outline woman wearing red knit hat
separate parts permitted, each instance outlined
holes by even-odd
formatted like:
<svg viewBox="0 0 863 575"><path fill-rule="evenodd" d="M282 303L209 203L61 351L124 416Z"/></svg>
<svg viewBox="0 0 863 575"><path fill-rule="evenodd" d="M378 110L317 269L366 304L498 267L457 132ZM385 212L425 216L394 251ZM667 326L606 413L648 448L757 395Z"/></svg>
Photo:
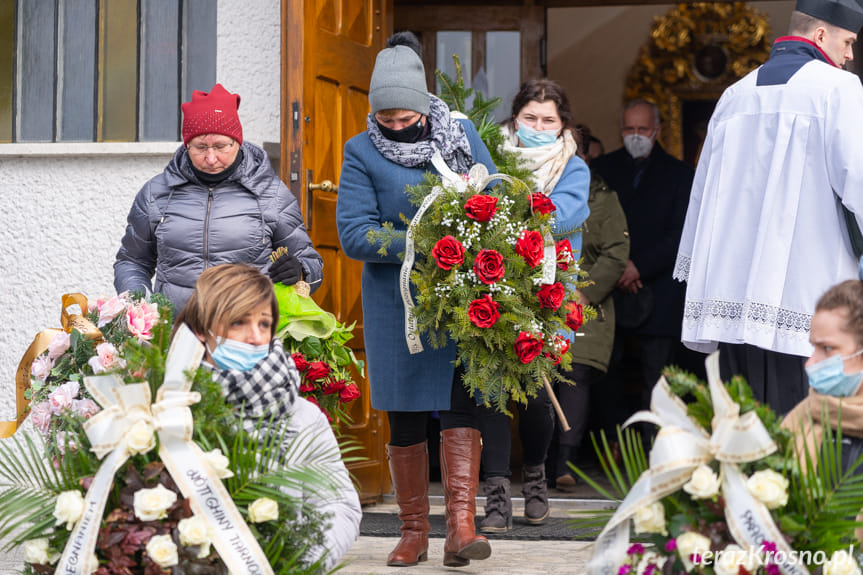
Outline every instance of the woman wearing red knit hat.
<svg viewBox="0 0 863 575"><path fill-rule="evenodd" d="M314 290L320 285L323 264L306 231L296 199L274 172L263 149L244 140L238 112L241 96L229 92L219 83L208 92L194 91L191 101L183 104L182 144L164 171L147 182L137 195L128 216L126 231L114 265L114 284L118 294L126 291L161 292L173 303L176 311L181 310L192 291L199 275L207 268L224 263L250 263L268 273L273 281L291 285L303 279ZM270 265L269 254L283 245L289 252Z"/></svg>

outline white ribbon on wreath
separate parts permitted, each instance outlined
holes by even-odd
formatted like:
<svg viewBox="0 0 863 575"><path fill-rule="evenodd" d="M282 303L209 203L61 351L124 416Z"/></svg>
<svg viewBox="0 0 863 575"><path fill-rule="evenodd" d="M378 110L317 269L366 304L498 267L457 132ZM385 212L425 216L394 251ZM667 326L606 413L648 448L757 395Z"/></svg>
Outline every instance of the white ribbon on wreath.
<svg viewBox="0 0 863 575"><path fill-rule="evenodd" d="M399 284L405 311L405 339L411 354L421 353L423 349L418 332L417 322L414 310L414 304L410 291L410 273L415 260L414 231L428 209L445 191L444 187L454 187L460 194L464 194L469 188L482 190L495 180L502 180L514 183L515 179L505 174L490 174L485 165L478 163L473 165L465 178L449 168L439 151L436 151L431 160L432 164L441 176L442 185L434 187L425 198L409 224L406 235L405 255L400 271ZM543 262L543 283L554 283L556 263L556 253L554 241L550 233L546 232L544 239L545 243Z"/></svg>
<svg viewBox="0 0 863 575"><path fill-rule="evenodd" d="M159 455L180 490L189 501L192 512L204 518L214 528L213 544L230 572L266 575L274 574L270 564L221 481L204 459L202 450L192 441L193 421L189 406L200 401L200 393L190 391L192 383L184 374L199 365L203 355L204 346L189 328L183 324L177 331L167 355L164 380L157 393L156 402L151 404L151 395L148 383L126 384L114 374L85 378L85 387L104 409L85 423L85 431L97 456L104 459L85 497L83 515L74 528L55 571L56 575L89 575L104 509L117 471L131 455L127 442L128 433L137 424L143 421L152 426L158 434L160 442Z"/></svg>
<svg viewBox="0 0 863 575"><path fill-rule="evenodd" d="M673 393L664 377L660 378L652 391L651 410L636 413L625 422L624 426L640 421L654 423L660 427L650 454L650 465L633 486L597 539L592 556L587 566L589 575L616 575L629 547L630 522L637 510L679 490L688 481L697 467L715 459L720 462L726 522L733 538L742 548L760 550L762 543L772 542L777 546L773 558L780 570L787 575L808 575L808 569L792 560L795 557L767 508L750 494L746 486L746 480L738 467L739 463L756 461L776 451L777 447L755 412L749 412L740 417L740 406L732 400L719 376L718 351L706 359L707 376L714 412L711 436L687 415L686 405Z"/></svg>

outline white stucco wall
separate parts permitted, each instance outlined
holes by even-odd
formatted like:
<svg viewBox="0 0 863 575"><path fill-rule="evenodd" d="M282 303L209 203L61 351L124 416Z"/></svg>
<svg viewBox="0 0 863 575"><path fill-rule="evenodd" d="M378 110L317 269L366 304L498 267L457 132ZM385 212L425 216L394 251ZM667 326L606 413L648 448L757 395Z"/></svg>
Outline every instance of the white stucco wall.
<svg viewBox="0 0 863 575"><path fill-rule="evenodd" d="M113 295L113 263L125 226L125 219L136 192L145 181L162 170L179 142L138 144L0 144L0 199L6 224L0 228L0 368L0 420L14 419L14 374L19 360L37 332L48 327L59 327L60 298L63 293L79 291L94 299L101 295ZM280 0L246 0L242 2L222 1L218 4L217 80L242 97L240 113L245 139L256 143L279 142Z"/></svg>

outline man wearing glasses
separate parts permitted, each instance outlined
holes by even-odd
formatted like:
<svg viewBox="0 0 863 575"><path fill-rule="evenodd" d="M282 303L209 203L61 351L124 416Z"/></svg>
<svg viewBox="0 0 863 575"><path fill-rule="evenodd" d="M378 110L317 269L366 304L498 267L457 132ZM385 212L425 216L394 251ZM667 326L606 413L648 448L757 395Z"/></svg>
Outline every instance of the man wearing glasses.
<svg viewBox="0 0 863 575"><path fill-rule="evenodd" d="M225 263L251 263L269 274L273 281L291 285L303 280L315 290L321 282L323 264L305 229L297 201L275 174L263 149L243 140L242 128L237 112L241 97L216 84L209 93L195 91L191 101L183 104L183 143L164 171L147 182L137 195L127 219L127 227L114 266L114 284L118 294L127 291L160 292L170 299L177 312L185 305L198 277L206 268ZM270 265L270 253L283 245L289 252Z"/></svg>

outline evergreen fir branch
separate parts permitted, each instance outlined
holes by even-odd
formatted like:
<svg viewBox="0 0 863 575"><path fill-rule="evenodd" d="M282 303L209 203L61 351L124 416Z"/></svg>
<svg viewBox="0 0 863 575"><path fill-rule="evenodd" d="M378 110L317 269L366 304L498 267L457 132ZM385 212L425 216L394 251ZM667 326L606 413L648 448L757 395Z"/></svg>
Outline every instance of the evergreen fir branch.
<svg viewBox="0 0 863 575"><path fill-rule="evenodd" d="M382 256L387 256L393 242L395 238L404 239L406 235L405 231L395 230L392 222L383 222L379 231L370 226L366 234L366 239L370 245L378 245L377 253Z"/></svg>

